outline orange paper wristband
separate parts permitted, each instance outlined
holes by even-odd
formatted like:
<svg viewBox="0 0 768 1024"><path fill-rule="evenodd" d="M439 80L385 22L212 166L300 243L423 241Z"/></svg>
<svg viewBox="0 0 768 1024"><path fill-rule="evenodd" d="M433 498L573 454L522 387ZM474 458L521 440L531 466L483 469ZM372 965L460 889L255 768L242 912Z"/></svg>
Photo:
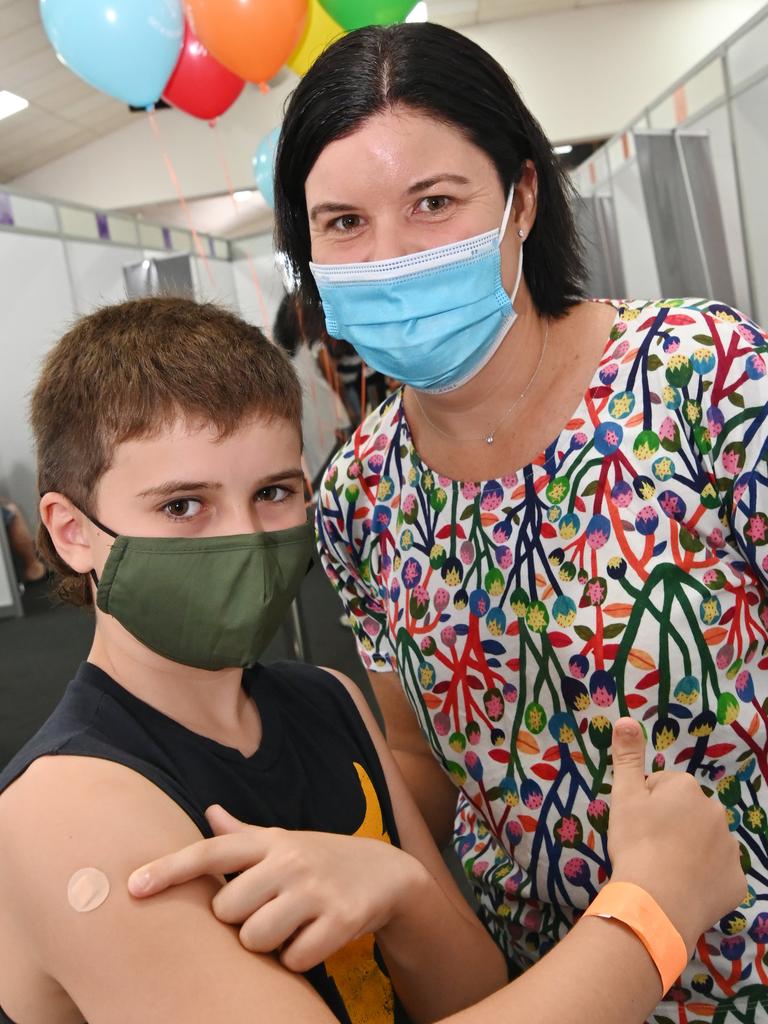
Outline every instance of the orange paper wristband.
<svg viewBox="0 0 768 1024"><path fill-rule="evenodd" d="M584 913L583 917L592 916L617 919L631 929L646 948L660 975L664 994L668 992L690 959L682 937L656 902L644 889L632 883L616 881L608 883L599 893Z"/></svg>

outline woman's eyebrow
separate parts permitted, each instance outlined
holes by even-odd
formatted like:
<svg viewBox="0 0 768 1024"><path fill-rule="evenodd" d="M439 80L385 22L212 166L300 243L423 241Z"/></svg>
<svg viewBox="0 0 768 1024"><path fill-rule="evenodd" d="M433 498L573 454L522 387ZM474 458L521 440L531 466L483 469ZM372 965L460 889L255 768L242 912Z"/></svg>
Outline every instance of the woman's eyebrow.
<svg viewBox="0 0 768 1024"><path fill-rule="evenodd" d="M348 213L355 209L354 204L333 202L324 202L316 205L312 207L309 213L310 220L315 220L321 213Z"/></svg>
<svg viewBox="0 0 768 1024"><path fill-rule="evenodd" d="M428 189L442 182L450 182L456 184L470 184L470 180L462 175L446 173L433 176L419 181L410 186L406 191L406 195L411 195Z"/></svg>

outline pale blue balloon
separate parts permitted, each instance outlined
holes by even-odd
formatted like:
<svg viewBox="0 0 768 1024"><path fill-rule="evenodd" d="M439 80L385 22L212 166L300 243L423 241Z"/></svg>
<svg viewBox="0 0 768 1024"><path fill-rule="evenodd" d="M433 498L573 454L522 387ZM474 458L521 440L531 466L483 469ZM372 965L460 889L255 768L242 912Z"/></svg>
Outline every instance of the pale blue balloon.
<svg viewBox="0 0 768 1024"><path fill-rule="evenodd" d="M180 0L40 0L40 10L44 28L59 58L75 73L91 85L132 106L149 107L158 100L178 61L184 37L184 19Z"/></svg>
<svg viewBox="0 0 768 1024"><path fill-rule="evenodd" d="M259 190L270 207L274 207L274 165L277 145L280 133L279 126L269 132L260 142L252 159L253 171Z"/></svg>

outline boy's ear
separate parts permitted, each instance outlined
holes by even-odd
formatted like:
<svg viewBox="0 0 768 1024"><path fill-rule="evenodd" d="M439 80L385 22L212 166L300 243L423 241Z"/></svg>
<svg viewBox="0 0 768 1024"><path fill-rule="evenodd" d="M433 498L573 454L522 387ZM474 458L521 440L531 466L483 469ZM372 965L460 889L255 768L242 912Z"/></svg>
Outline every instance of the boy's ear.
<svg viewBox="0 0 768 1024"><path fill-rule="evenodd" d="M47 492L41 499L39 508L41 520L50 535L53 544L62 560L78 573L89 573L94 567L94 558L84 516L65 495L55 492Z"/></svg>

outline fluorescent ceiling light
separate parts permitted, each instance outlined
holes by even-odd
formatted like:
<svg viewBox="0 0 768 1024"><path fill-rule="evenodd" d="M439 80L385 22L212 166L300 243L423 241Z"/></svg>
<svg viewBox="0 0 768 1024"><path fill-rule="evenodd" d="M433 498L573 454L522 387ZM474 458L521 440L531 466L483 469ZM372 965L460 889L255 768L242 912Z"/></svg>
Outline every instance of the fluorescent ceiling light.
<svg viewBox="0 0 768 1024"><path fill-rule="evenodd" d="M239 203L243 203L251 200L253 196L253 190L240 190L234 192L233 195L234 200Z"/></svg>
<svg viewBox="0 0 768 1024"><path fill-rule="evenodd" d="M29 106L29 102L25 99L9 91L0 90L0 119L11 116L25 109Z"/></svg>
<svg viewBox="0 0 768 1024"><path fill-rule="evenodd" d="M415 22L426 22L428 19L428 9L427 4L424 0L420 0L407 16L405 20L410 23Z"/></svg>
<svg viewBox="0 0 768 1024"><path fill-rule="evenodd" d="M566 155L571 153L573 149L573 146L569 144L563 144L565 145L554 146L553 152L557 155Z"/></svg>

